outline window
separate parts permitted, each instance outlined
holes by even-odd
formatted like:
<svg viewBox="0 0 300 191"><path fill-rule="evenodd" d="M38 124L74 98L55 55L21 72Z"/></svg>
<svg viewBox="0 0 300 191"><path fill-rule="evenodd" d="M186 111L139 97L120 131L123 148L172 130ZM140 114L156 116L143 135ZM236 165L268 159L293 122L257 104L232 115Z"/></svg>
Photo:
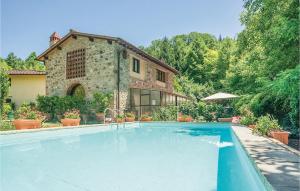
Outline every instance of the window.
<svg viewBox="0 0 300 191"><path fill-rule="evenodd" d="M158 70L157 71L157 78L156 78L158 81L165 82L165 72Z"/></svg>
<svg viewBox="0 0 300 191"><path fill-rule="evenodd" d="M154 106L160 106L161 104L161 92L159 91L153 91L155 90L151 91L151 105Z"/></svg>
<svg viewBox="0 0 300 191"><path fill-rule="evenodd" d="M67 53L66 73L66 78L69 79L86 76L85 75L85 49L79 49Z"/></svg>
<svg viewBox="0 0 300 191"><path fill-rule="evenodd" d="M139 60L135 58L133 58L133 71L137 73L140 73L140 60Z"/></svg>

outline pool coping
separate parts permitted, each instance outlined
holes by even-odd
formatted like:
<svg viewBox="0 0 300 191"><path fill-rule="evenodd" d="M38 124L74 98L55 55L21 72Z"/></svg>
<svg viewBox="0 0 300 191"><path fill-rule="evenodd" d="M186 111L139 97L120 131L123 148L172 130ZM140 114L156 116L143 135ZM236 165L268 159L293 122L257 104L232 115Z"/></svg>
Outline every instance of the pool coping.
<svg viewBox="0 0 300 191"><path fill-rule="evenodd" d="M32 129L14 130L10 130L0 131L0 135L5 135L23 133L38 132L45 131L49 131L67 129L74 129L81 128L98 127L102 127L112 125L122 125L131 124L150 123L180 123L177 121L136 121L132 122L114 123L91 124L87 124L76 126L65 126L49 127ZM205 122L184 122L183 124L191 123L195 124L196 123L207 123Z"/></svg>
<svg viewBox="0 0 300 191"><path fill-rule="evenodd" d="M244 126L236 125L233 124L232 127L233 132L236 136L249 157L254 166L260 172L268 189L269 185L272 190L298 191L300 186L300 172L299 159L300 153L294 149L289 147L278 141L271 138L264 137L252 134L251 130ZM284 167L285 172L277 173ZM293 166L293 170L291 169Z"/></svg>

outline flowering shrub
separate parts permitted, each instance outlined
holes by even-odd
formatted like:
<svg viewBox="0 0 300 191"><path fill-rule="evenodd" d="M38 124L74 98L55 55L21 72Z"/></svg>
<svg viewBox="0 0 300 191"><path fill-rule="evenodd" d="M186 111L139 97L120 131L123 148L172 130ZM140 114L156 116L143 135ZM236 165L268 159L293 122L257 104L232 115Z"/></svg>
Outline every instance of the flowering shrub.
<svg viewBox="0 0 300 191"><path fill-rule="evenodd" d="M26 119L37 120L44 121L45 119L45 115L41 112L29 106L31 105L28 104L23 104L16 112L16 118L19 119Z"/></svg>
<svg viewBox="0 0 300 191"><path fill-rule="evenodd" d="M70 110L64 113L64 118L71 119L80 119L80 111L76 109L72 109L74 110Z"/></svg>
<svg viewBox="0 0 300 191"><path fill-rule="evenodd" d="M265 116L263 116L257 119L259 120L257 121L256 126L253 130L254 133L261 135L267 135L272 131L281 130L281 129L280 125L279 125L277 120L272 117L272 116L268 114Z"/></svg>

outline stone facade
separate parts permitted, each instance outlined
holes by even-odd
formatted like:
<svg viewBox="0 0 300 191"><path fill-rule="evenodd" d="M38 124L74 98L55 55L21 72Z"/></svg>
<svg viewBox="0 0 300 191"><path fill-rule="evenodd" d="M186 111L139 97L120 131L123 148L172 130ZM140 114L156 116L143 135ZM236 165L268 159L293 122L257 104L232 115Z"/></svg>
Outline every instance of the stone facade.
<svg viewBox="0 0 300 191"><path fill-rule="evenodd" d="M61 50L57 49L54 50L48 54L48 58L45 63L47 69L46 84L46 94L51 96L56 95L61 96L66 95L69 88L74 84L81 84L85 88L86 96L89 98L91 98L94 92L100 91L109 92L113 92L116 88L116 55L115 44L108 44L106 40L99 39L95 39L92 43L88 38L79 36L77 39L70 38L61 46ZM86 52L85 71L86 73L84 77L69 79L66 78L66 58L67 52L68 52L82 48L86 48Z"/></svg>
<svg viewBox="0 0 300 191"><path fill-rule="evenodd" d="M130 107L129 90L132 88L158 90L170 93L174 92L172 83L174 75L173 72L155 63L120 44L115 41L110 41L106 39L96 38L91 39L91 38L84 36L79 36L73 37L71 36L58 46L43 56L48 58L44 60L47 69L46 82L46 95L53 96L64 96L68 94L69 89L76 84L81 84L84 88L86 97L91 99L95 92L110 92L114 93L114 108L117 108L118 99L117 98L118 60L118 55L120 55L120 69L119 98L120 110ZM85 49L85 76L71 79L67 79L66 72L67 53L79 49ZM132 67L132 57L139 59L141 64L141 74L135 74L131 71ZM156 70L158 69L166 73L166 82L164 83L156 80Z"/></svg>

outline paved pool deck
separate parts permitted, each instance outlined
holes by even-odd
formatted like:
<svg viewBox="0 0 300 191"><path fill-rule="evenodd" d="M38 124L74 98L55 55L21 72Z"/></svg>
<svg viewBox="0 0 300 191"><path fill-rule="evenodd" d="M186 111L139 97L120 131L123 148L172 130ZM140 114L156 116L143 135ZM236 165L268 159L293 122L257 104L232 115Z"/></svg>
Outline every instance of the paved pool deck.
<svg viewBox="0 0 300 191"><path fill-rule="evenodd" d="M262 173L268 181L276 191L300 191L300 152L285 145L275 140L265 137L253 135L251 130L249 128L241 126L232 126L232 128L242 144L248 153L252 158Z"/></svg>

